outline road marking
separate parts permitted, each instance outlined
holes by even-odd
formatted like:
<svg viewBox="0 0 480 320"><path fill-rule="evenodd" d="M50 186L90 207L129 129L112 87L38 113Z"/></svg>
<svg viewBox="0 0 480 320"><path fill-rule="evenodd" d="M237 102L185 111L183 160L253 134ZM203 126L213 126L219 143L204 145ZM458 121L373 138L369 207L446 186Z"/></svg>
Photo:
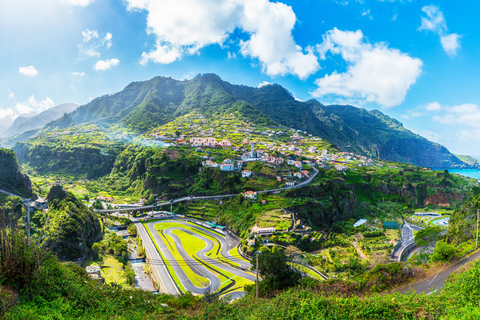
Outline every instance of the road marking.
<svg viewBox="0 0 480 320"><path fill-rule="evenodd" d="M427 295L429 295L438 291L438 289L435 290L426 294Z"/></svg>

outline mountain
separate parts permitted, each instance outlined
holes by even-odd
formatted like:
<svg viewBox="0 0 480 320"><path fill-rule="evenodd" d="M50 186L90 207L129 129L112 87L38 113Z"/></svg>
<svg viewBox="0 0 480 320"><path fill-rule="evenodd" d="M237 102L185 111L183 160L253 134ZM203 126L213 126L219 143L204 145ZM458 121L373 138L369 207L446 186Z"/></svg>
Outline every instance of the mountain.
<svg viewBox="0 0 480 320"><path fill-rule="evenodd" d="M19 164L17 160L15 152L13 150L0 148L0 188L19 194L23 196L32 197L32 185L30 180L28 176L21 173Z"/></svg>
<svg viewBox="0 0 480 320"><path fill-rule="evenodd" d="M371 111L351 106L326 106L313 99L305 102L296 100L284 87L275 84L256 88L240 85L234 85L222 80L219 76L212 74L204 74L187 81L180 81L167 77L156 77L147 81L131 83L120 92L100 97L64 116L46 125L44 132L91 122L106 125L119 125L138 132L143 133L194 110L198 111L208 117L216 113L227 111L237 111L241 116L258 125L274 126L281 125L301 130L320 137L336 145L339 149L386 160L398 161L426 167L461 168L478 168L478 164L464 162L449 152L445 147L424 138L403 127L400 122L385 115L376 109Z"/></svg>
<svg viewBox="0 0 480 320"><path fill-rule="evenodd" d="M3 137L11 137L25 133L27 131L29 131L42 128L46 124L61 117L63 115L71 112L80 106L78 104L70 103L64 103L51 108L42 112L35 116L31 117L21 117L16 118L12 125L4 132L2 134Z"/></svg>
<svg viewBox="0 0 480 320"><path fill-rule="evenodd" d="M464 161L451 153L444 147L408 130L398 121L376 110L369 111L364 109L346 105L342 106L336 105L324 106L315 101L310 101L312 109L322 124L327 139L342 150L346 151L353 150L357 153L363 153L376 158L413 164L424 167L445 168L480 167L478 163Z"/></svg>

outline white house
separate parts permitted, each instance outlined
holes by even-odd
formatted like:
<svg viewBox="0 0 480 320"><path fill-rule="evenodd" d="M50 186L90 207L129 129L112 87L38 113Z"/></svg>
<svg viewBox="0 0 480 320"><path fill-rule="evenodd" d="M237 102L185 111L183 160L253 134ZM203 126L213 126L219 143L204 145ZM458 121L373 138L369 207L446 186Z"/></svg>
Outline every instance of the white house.
<svg viewBox="0 0 480 320"><path fill-rule="evenodd" d="M291 187L295 185L295 181L287 181L285 185L287 187Z"/></svg>
<svg viewBox="0 0 480 320"><path fill-rule="evenodd" d="M232 145L230 141L229 140L225 140L225 139L220 142L218 143L223 147L228 147Z"/></svg>
<svg viewBox="0 0 480 320"><path fill-rule="evenodd" d="M251 200L256 200L257 198L257 193L253 191L248 191L244 193L244 197Z"/></svg>
<svg viewBox="0 0 480 320"><path fill-rule="evenodd" d="M242 176L243 178L250 177L252 174L253 173L249 170L243 170L242 172Z"/></svg>
<svg viewBox="0 0 480 320"><path fill-rule="evenodd" d="M302 162L300 161L295 161L294 164L294 166L300 169L302 168Z"/></svg>
<svg viewBox="0 0 480 320"><path fill-rule="evenodd" d="M296 173L293 173L293 176L296 178L301 179L302 178L302 174L298 172L294 172Z"/></svg>
<svg viewBox="0 0 480 320"><path fill-rule="evenodd" d="M256 235L271 235L272 233L276 232L276 228L274 227L260 227L257 225L255 225L252 229L252 233L253 233Z"/></svg>
<svg viewBox="0 0 480 320"><path fill-rule="evenodd" d="M233 163L223 163L219 165L219 167L221 171L232 171L234 170L234 166Z"/></svg>
<svg viewBox="0 0 480 320"><path fill-rule="evenodd" d="M101 269L100 266L96 265L90 265L92 266L88 266L87 265L86 270L88 274L96 273L100 274Z"/></svg>

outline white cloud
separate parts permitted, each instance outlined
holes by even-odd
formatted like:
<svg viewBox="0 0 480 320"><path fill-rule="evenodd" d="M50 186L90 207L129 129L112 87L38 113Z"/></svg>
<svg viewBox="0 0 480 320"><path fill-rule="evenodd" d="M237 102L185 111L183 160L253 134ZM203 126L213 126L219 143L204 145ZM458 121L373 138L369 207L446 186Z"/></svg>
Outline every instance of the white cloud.
<svg viewBox="0 0 480 320"><path fill-rule="evenodd" d="M410 110L408 110L406 114L401 115L401 117L405 119L409 119L423 116L427 116L431 111L438 111L442 110L442 109L441 105L437 102L431 102L429 103Z"/></svg>
<svg viewBox="0 0 480 320"><path fill-rule="evenodd" d="M93 39L98 38L99 36L98 32L95 30L91 30L87 29L84 31L82 31L83 40L84 42L88 42Z"/></svg>
<svg viewBox="0 0 480 320"><path fill-rule="evenodd" d="M8 99L10 99L14 98L14 93L10 90L8 89L9 94L8 95Z"/></svg>
<svg viewBox="0 0 480 320"><path fill-rule="evenodd" d="M426 15L426 17L421 17L421 26L417 29L420 31L430 31L436 33L440 38L441 44L445 52L451 57L455 56L457 54L457 50L460 48L460 44L459 40L462 36L455 33L448 33L448 29L446 23L443 13L439 9L439 8L433 5L428 6L424 6L422 10Z"/></svg>
<svg viewBox="0 0 480 320"><path fill-rule="evenodd" d="M33 67L35 66L29 66L27 67L20 67L19 69L19 73L23 75L32 77L37 75L38 73L38 71Z"/></svg>
<svg viewBox="0 0 480 320"><path fill-rule="evenodd" d="M156 35L155 49L142 54L141 63L145 64L150 61L167 64L181 59L186 55L198 54L200 49L213 44L222 45L237 28L250 36L246 41L240 41L240 51L243 55L258 59L265 73L273 75L295 74L301 78L305 78L318 70L319 66L317 59L311 49L298 46L293 39L292 31L296 21L296 17L291 7L279 2L271 2L267 0L172 0L163 2L151 0L127 0L129 10L144 10L148 11L147 20L147 32Z"/></svg>
<svg viewBox="0 0 480 320"><path fill-rule="evenodd" d="M90 57L99 57L100 55L100 53L96 51L93 47L87 48L85 48L81 45L79 45L79 54L83 56Z"/></svg>
<svg viewBox="0 0 480 320"><path fill-rule="evenodd" d="M83 72L72 72L71 75L77 77L81 77L85 76L85 73Z"/></svg>
<svg viewBox="0 0 480 320"><path fill-rule="evenodd" d="M437 102L431 102L424 106L425 110L430 111L438 111L442 109L440 104Z"/></svg>
<svg viewBox="0 0 480 320"><path fill-rule="evenodd" d="M97 30L93 30L85 29L82 33L83 40L84 44L78 44L79 52L79 56L90 57L98 57L101 55L97 50L103 46L109 49L112 45L112 37L113 37L112 33L108 32L102 37Z"/></svg>
<svg viewBox="0 0 480 320"><path fill-rule="evenodd" d="M106 36L103 39L102 44L104 44L108 50L112 45L112 33L108 32L107 32Z"/></svg>
<svg viewBox="0 0 480 320"><path fill-rule="evenodd" d="M442 46L447 54L450 56L454 56L457 54L457 50L461 47L460 46L459 40L461 36L455 33L451 33L453 34L443 35L440 37Z"/></svg>
<svg viewBox="0 0 480 320"><path fill-rule="evenodd" d="M267 81L265 81L261 82L258 86L258 88L261 88L265 86L267 86L273 84Z"/></svg>
<svg viewBox="0 0 480 320"><path fill-rule="evenodd" d="M364 101L376 103L384 107L393 107L402 103L410 86L415 83L421 73L422 61L398 50L389 48L385 43L379 43L371 44L365 41L363 34L359 29L355 32L342 31L335 28L325 33L323 43L317 46L317 51L324 60L327 53L340 55L347 64L347 70L343 73L334 72L314 81L318 88L310 94L316 97L321 97L327 95L335 95L355 101L360 104Z"/></svg>
<svg viewBox="0 0 480 320"><path fill-rule="evenodd" d="M369 18L369 19L373 19L372 15L371 14L371 10L369 9L363 9L361 13L361 15L365 17L365 16Z"/></svg>
<svg viewBox="0 0 480 320"><path fill-rule="evenodd" d="M441 116L437 116L433 117L433 120L440 123L450 125L466 125L471 127L480 128L480 108L475 104L466 103L468 104L464 104L450 107L443 108L447 113Z"/></svg>
<svg viewBox="0 0 480 320"><path fill-rule="evenodd" d="M60 0L58 1L62 4L66 4L70 5L83 7L87 6L95 1L96 0Z"/></svg>
<svg viewBox="0 0 480 320"><path fill-rule="evenodd" d="M15 107L15 114L18 115L33 115L48 109L54 106L54 104L53 100L48 97L47 97L43 100L39 101L38 102L32 94L26 102L17 102L16 106Z"/></svg>
<svg viewBox="0 0 480 320"><path fill-rule="evenodd" d="M119 60L114 58L115 59L108 59L103 61L101 60L97 61L97 62L95 65L94 69L98 71L100 70L104 70L111 69L111 67L116 66L118 65L120 61Z"/></svg>
<svg viewBox="0 0 480 320"><path fill-rule="evenodd" d="M13 118L14 116L14 114L13 109L9 108L5 109L0 108L0 119L9 118Z"/></svg>

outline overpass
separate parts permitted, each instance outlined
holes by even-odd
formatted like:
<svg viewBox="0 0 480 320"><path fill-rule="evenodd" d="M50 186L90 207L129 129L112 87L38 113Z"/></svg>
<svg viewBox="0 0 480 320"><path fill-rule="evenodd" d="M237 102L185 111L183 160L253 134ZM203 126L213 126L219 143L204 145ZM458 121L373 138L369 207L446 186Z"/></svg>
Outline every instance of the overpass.
<svg viewBox="0 0 480 320"><path fill-rule="evenodd" d="M133 207L127 208L112 209L102 210L94 210L94 212L101 213L105 213L124 212L142 210L147 210L170 205L182 202L193 200L212 200L238 196L240 194L223 194L225 195L201 196L196 196L184 197L171 200L169 202L165 202L154 205ZM319 171L315 168L313 168L314 173L306 180L294 186L272 189L267 190L257 191L257 194L276 192L300 188L310 184L312 180L316 177Z"/></svg>

